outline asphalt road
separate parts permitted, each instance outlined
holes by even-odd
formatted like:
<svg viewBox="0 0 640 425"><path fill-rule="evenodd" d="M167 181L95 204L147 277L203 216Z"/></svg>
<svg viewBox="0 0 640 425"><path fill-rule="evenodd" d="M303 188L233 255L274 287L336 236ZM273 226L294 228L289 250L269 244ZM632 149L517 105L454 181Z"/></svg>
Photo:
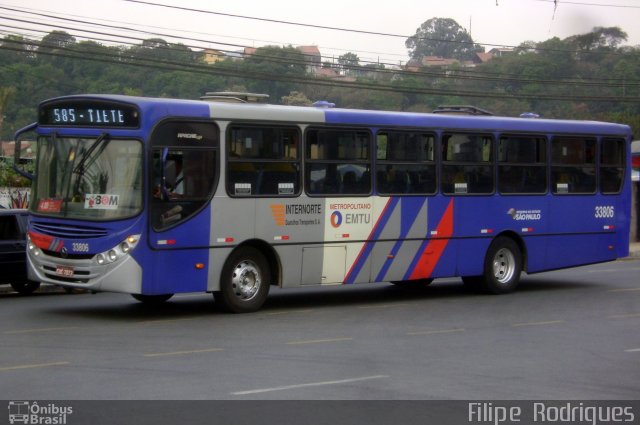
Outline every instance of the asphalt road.
<svg viewBox="0 0 640 425"><path fill-rule="evenodd" d="M279 399L289 400L570 399L636 399L640 398L640 260L631 260L523 277L519 291L502 297L467 293L458 279L441 280L422 290L408 291L386 284L292 290L273 289L267 305L258 313L241 316L217 312L209 294L178 295L160 308L147 307L122 294L66 294L59 292L23 296L0 294L0 391L4 399L107 400L122 399L169 400L201 399L218 400Z"/></svg>

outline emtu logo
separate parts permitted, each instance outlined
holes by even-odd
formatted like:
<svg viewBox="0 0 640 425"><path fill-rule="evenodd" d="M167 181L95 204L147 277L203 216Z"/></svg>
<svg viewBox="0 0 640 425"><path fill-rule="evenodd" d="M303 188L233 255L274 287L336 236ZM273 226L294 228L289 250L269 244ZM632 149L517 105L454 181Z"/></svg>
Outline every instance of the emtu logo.
<svg viewBox="0 0 640 425"><path fill-rule="evenodd" d="M335 211L331 214L330 218L330 222L332 226L332 227L337 228L341 225L343 220L342 215L339 211Z"/></svg>
<svg viewBox="0 0 640 425"><path fill-rule="evenodd" d="M270 206L272 213L272 215L277 226L281 226L279 227L285 226L286 222L286 216L285 205L283 204L274 204Z"/></svg>

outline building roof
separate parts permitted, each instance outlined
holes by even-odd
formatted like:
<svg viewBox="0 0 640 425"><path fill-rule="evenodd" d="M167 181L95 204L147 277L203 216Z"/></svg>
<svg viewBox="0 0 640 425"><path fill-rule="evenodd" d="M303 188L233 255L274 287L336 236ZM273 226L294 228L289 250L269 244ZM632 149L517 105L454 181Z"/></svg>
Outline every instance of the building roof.
<svg viewBox="0 0 640 425"><path fill-rule="evenodd" d="M460 62L456 59L446 58L438 56L425 56L422 60L422 64L425 66L450 66Z"/></svg>
<svg viewBox="0 0 640 425"><path fill-rule="evenodd" d="M316 56L321 56L318 46L311 45L309 46L301 46L295 47L299 50L305 55Z"/></svg>
<svg viewBox="0 0 640 425"><path fill-rule="evenodd" d="M483 63L487 62L493 58L493 54L492 53L478 52L475 54L479 61L479 62Z"/></svg>

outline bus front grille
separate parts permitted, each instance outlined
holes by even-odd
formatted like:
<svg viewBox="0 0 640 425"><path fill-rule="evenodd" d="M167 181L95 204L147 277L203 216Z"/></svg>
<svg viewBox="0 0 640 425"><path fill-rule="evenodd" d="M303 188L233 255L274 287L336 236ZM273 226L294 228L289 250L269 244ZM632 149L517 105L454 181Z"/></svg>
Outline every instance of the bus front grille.
<svg viewBox="0 0 640 425"><path fill-rule="evenodd" d="M31 226L36 232L47 235L60 238L70 238L74 239L93 238L103 237L108 235L108 231L103 228L58 224L39 222L32 221Z"/></svg>

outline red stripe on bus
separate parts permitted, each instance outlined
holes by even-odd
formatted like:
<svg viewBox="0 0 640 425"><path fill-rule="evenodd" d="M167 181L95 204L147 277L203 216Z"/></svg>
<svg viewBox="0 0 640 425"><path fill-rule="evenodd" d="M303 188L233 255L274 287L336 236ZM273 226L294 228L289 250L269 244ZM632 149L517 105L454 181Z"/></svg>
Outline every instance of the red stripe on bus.
<svg viewBox="0 0 640 425"><path fill-rule="evenodd" d="M439 261L453 233L453 199L451 199L437 227L438 239L431 239L425 248L416 266L409 277L411 279L421 279L430 277Z"/></svg>

